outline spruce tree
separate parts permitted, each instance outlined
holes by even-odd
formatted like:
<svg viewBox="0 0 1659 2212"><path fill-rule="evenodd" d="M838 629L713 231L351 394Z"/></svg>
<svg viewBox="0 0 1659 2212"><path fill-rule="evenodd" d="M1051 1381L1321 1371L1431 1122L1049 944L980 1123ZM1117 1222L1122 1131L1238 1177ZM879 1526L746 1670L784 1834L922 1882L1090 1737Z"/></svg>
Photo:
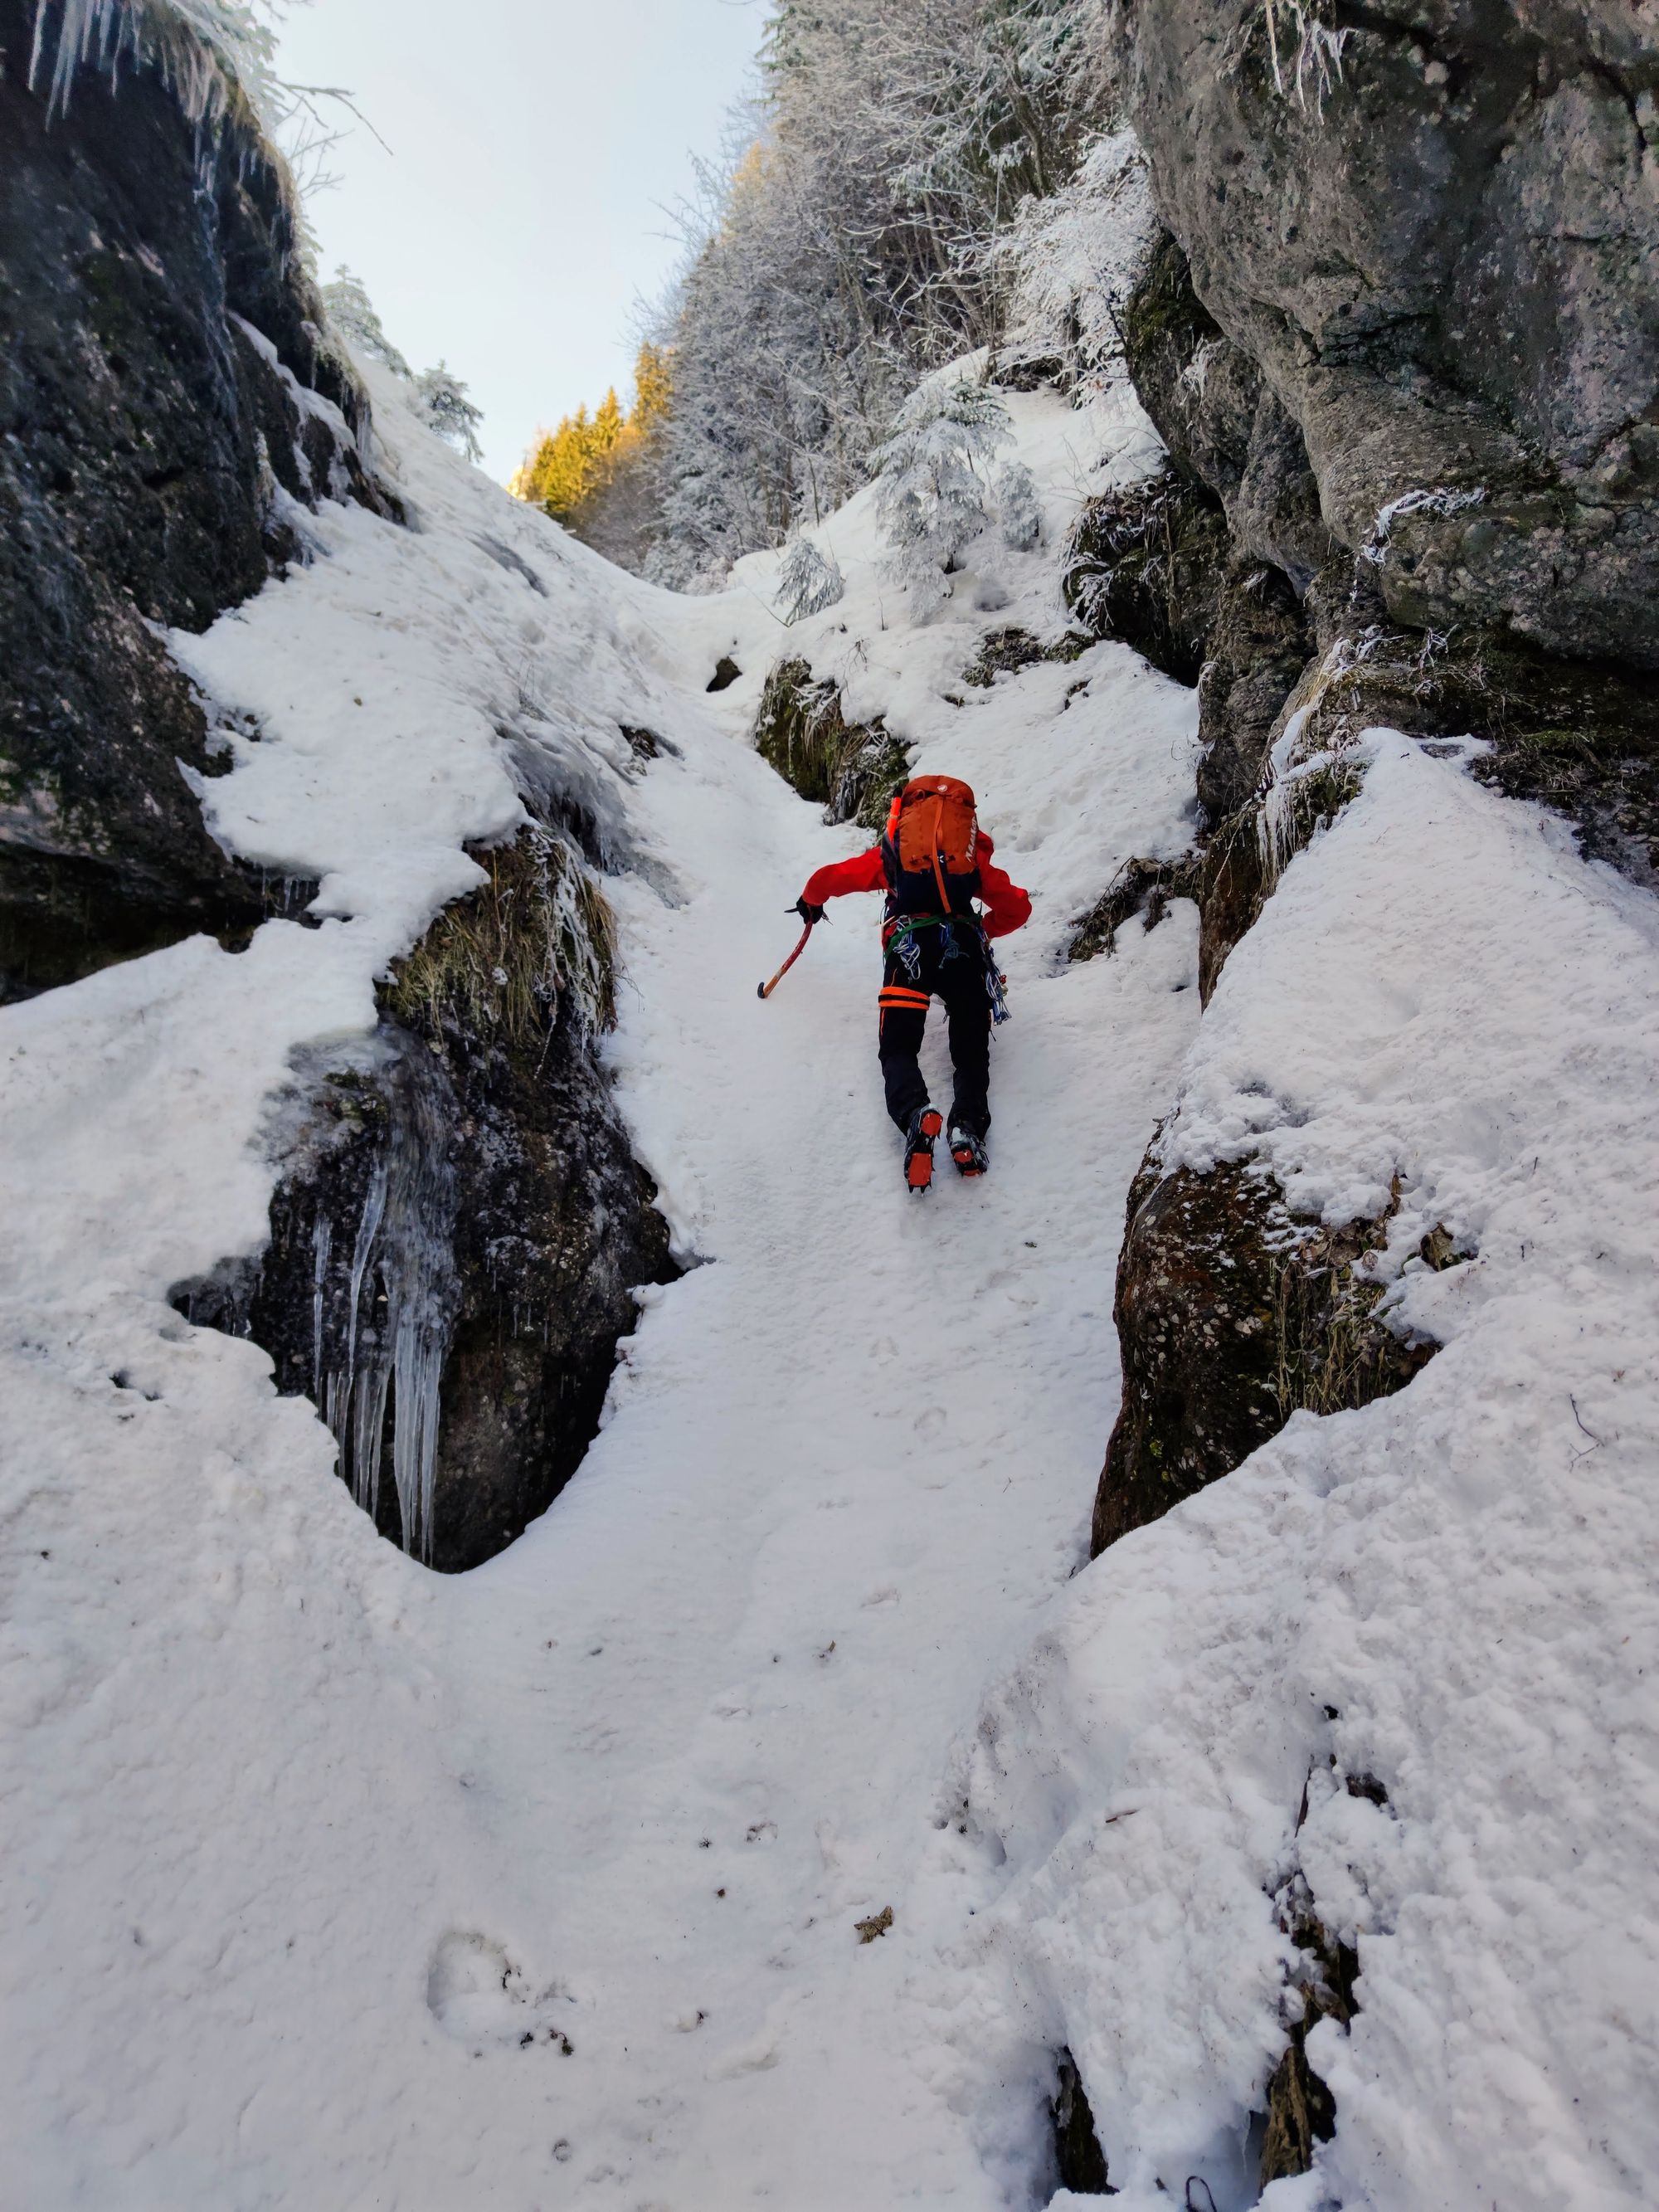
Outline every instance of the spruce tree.
<svg viewBox="0 0 1659 2212"><path fill-rule="evenodd" d="M921 387L902 408L893 435L876 453L878 518L891 549L885 569L890 580L905 586L914 611L924 613L950 597L949 573L988 524L984 471L998 447L1012 435L1006 407L993 389L964 379L937 379Z"/></svg>
<svg viewBox="0 0 1659 2212"><path fill-rule="evenodd" d="M841 600L845 592L845 579L832 555L828 556L808 538L802 536L791 541L781 566L775 602L787 625L823 611Z"/></svg>

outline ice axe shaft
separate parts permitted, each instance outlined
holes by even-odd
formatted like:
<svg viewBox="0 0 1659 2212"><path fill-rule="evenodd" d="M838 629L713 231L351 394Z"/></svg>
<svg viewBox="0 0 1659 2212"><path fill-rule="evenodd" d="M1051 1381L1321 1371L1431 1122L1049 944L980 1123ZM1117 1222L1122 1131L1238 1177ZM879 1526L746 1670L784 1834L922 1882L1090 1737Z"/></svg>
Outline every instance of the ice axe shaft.
<svg viewBox="0 0 1659 2212"><path fill-rule="evenodd" d="M757 996L763 1000L767 1000L807 945L814 924L808 921L796 945L770 979L757 986Z"/></svg>

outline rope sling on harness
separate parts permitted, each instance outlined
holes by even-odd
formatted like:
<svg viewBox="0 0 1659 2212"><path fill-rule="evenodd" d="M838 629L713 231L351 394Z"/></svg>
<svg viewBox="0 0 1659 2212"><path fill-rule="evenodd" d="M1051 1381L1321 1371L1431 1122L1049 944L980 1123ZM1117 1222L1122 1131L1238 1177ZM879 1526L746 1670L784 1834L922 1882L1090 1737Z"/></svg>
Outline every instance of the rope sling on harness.
<svg viewBox="0 0 1659 2212"><path fill-rule="evenodd" d="M923 929L951 929L956 921L967 921L976 933L994 1024L1000 1024L1012 1017L1006 996L1006 977L1000 972L989 940L978 915L948 915L905 916L890 921L883 927L882 940L884 951L900 946L898 956L903 961L902 942Z"/></svg>

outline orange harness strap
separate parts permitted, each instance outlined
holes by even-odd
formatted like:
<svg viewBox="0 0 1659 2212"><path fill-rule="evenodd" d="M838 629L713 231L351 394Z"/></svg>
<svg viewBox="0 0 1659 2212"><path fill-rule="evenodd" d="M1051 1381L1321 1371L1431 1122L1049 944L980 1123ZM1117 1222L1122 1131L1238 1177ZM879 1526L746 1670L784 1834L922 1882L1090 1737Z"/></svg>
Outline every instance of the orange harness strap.
<svg viewBox="0 0 1659 2212"><path fill-rule="evenodd" d="M931 994L902 987L888 986L882 988L878 995L878 1004L880 1011L878 1027L884 1030L885 1014L890 1011L917 1012L926 1015L931 1003Z"/></svg>

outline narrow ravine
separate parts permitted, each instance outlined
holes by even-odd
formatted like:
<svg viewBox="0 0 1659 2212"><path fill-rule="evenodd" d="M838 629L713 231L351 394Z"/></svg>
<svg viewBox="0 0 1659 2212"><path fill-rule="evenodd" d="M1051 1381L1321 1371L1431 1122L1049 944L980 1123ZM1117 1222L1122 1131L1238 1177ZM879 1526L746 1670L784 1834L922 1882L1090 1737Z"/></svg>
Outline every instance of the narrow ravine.
<svg viewBox="0 0 1659 2212"><path fill-rule="evenodd" d="M1588 4L1334 13L1248 0L769 3L749 155L706 184L709 220L617 395L514 452L473 354L500 306L582 321L565 277L624 196L495 192L472 272L499 292L500 216L541 209L516 299L449 311L454 360L416 370L357 276L325 276L283 138L330 96L282 83L274 0L0 0L0 1928L3 2212L1640 2212L1659 2174L1656 1445L1659 1434L1659 482L1652 46ZM768 1000L810 873L859 849L913 770L964 778L1031 919L998 945L1013 1018L994 1039L989 1179L908 1194L877 1074L877 901L840 902ZM373 49L407 91L441 58L431 114L385 200L443 278L418 164L447 163L498 21ZM593 97L671 64L611 40ZM580 143L501 133L470 175ZM520 363L556 409L563 371L538 341Z"/></svg>
<svg viewBox="0 0 1659 2212"><path fill-rule="evenodd" d="M478 1732L482 1814L516 1870L539 1972L568 1980L598 2087L572 2166L599 2187L607 2164L673 2202L712 2202L716 2187L799 2207L902 2200L1000 2203L986 2136L1024 2133L1033 2179L1041 2172L1042 2045L1000 2115L951 2108L969 2071L938 2009L941 1963L976 1897L937 1838L946 1747L971 1723L985 1676L1078 1560L1101 1437L1114 1406L1109 1298L1120 1224L1111 1206L1076 1203L1080 1176L1124 1188L1170 1086L1194 1016L1193 927L1181 919L1096 969L1048 976L1054 923L1035 925L1010 962L1018 1015L996 1042L996 1172L981 1187L946 1185L925 1206L904 1199L874 1077L875 914L846 909L771 1004L757 1005L752 973L798 881L850 836L830 831L750 753L690 716L672 732L684 760L653 771L644 806L690 896L667 914L642 890L621 906L637 1000L616 1047L624 1104L672 1208L710 1262L652 1303L614 1393L608 1425L554 1514L447 1598L453 1689ZM997 826L1054 916L1025 763L1010 750ZM1097 806L1109 838L1114 757L1133 774L1146 729L1100 715ZM891 1930L863 1945L854 1923L891 1909Z"/></svg>
<svg viewBox="0 0 1659 2212"><path fill-rule="evenodd" d="M929 764L968 776L1035 918L1007 950L1014 1017L995 1044L992 1176L908 1200L875 1067L876 902L838 913L771 1002L756 1000L806 873L862 836L825 826L750 747L759 692L785 636L752 581L695 600L639 586L507 502L415 427L396 380L374 376L384 463L418 530L344 508L319 512L313 562L177 651L240 736L210 818L234 848L318 882L311 927L270 922L240 956L199 939L9 1013L10 1205L33 1265L7 1291L48 1351L15 1367L36 1469L13 1509L35 1540L13 1634L57 1653L56 1687L23 1738L31 1883L72 1874L107 2005L35 1945L24 2031L50 2201L105 2203L114 2142L140 2176L184 2171L239 2205L700 2205L751 2197L809 2212L902 2199L990 2207L1046 2200L1058 2021L957 2017L955 1957L986 1887L947 1802L954 1751L997 1668L1085 1557L1093 1485L1116 1400L1109 1310L1121 1200L1198 1018L1191 908L1068 970L1068 927L1130 854L1179 852L1189 832L1194 699L1116 644L968 683L986 629L1060 620L1054 557L1089 471L1142 468L1149 441L1133 409L1079 418L1053 392L1014 397L1018 434L1052 505L1046 546L1006 561L994 623L967 576L953 618L915 626L884 605L867 500L837 520L846 601L786 641ZM167 1290L264 1243L295 1065L349 1064L376 1018L373 981L478 873L458 846L511 834L522 781L578 796L616 858L604 884L620 934L615 1096L687 1272L641 1294L597 1443L550 1513L484 1567L435 1578L382 1540L333 1472L333 1440L302 1398L274 1399L264 1353L173 1312ZM148 2075L125 2064L154 1957L192 1992ZM186 1733L175 1759L138 1754L160 1715ZM101 2084L96 2128L70 2127L83 2075ZM88 1289L88 1235L111 1257Z"/></svg>

